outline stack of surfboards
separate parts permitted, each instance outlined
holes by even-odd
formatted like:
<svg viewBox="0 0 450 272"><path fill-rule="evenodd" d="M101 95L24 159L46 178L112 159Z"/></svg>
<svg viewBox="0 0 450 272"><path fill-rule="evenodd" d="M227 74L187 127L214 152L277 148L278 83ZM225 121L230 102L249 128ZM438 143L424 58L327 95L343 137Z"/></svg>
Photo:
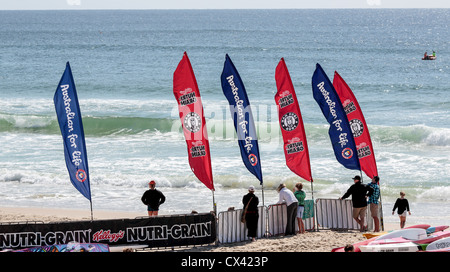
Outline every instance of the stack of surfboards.
<svg viewBox="0 0 450 272"><path fill-rule="evenodd" d="M446 237L435 241L431 243L426 247L425 251L430 252L450 252L450 237Z"/></svg>
<svg viewBox="0 0 450 272"><path fill-rule="evenodd" d="M367 244L358 246L361 252L412 252L423 251L424 247L427 252L430 245L430 250L443 249L441 243L439 248L431 244L441 240L444 238L450 237L450 231L445 231L449 226L439 226L425 229L423 228L412 228L397 230L369 239Z"/></svg>
<svg viewBox="0 0 450 272"><path fill-rule="evenodd" d="M353 244L354 250L356 252L406 252L429 251L433 252L442 251L450 251L450 231L445 231L449 226L442 226L432 227L426 224L421 224L412 226L399 230L388 232L383 232L368 234L362 234L368 239ZM332 252L344 252L344 247L341 247L332 249Z"/></svg>

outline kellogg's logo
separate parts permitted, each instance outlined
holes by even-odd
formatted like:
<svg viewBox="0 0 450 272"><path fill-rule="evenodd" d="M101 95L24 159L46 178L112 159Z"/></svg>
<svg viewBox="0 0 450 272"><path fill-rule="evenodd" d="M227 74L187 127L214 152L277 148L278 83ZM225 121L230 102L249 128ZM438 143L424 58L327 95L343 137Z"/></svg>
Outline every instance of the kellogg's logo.
<svg viewBox="0 0 450 272"><path fill-rule="evenodd" d="M100 230L93 235L93 241L98 242L102 241L103 240L107 240L110 242L117 242L118 240L123 238L125 234L125 232L121 230L117 233L111 233L110 229L106 231Z"/></svg>

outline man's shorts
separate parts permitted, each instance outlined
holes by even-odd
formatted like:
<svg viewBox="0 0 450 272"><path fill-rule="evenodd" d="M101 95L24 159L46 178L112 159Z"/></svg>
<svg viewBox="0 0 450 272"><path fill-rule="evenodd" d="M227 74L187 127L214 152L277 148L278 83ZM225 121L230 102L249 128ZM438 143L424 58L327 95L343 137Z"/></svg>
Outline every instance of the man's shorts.
<svg viewBox="0 0 450 272"><path fill-rule="evenodd" d="M373 218L374 216L377 217L378 215L378 204L371 203L369 204L370 206L370 211Z"/></svg>
<svg viewBox="0 0 450 272"><path fill-rule="evenodd" d="M358 217L362 219L365 218L365 214L366 212L367 206L359 208L353 208L353 218L358 218Z"/></svg>

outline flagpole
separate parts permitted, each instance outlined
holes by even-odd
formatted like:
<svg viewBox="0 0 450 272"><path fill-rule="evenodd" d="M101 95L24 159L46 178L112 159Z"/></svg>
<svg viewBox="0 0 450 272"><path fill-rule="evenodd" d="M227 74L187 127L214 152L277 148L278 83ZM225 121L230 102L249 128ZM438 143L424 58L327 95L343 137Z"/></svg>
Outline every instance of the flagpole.
<svg viewBox="0 0 450 272"><path fill-rule="evenodd" d="M93 221L93 211L92 204L92 200L90 200L90 204L91 216L91 221Z"/></svg>
<svg viewBox="0 0 450 272"><path fill-rule="evenodd" d="M215 199L214 190L210 190L212 191L213 205L214 216L217 216L217 209Z"/></svg>
<svg viewBox="0 0 450 272"><path fill-rule="evenodd" d="M380 218L381 230L384 231L384 225L383 212L382 203L381 192L381 188L379 182L378 182L380 198L380 210L381 214Z"/></svg>
<svg viewBox="0 0 450 272"><path fill-rule="evenodd" d="M262 192L262 200L263 206L265 206L264 197L264 188L263 184L261 184Z"/></svg>
<svg viewBox="0 0 450 272"><path fill-rule="evenodd" d="M317 208L315 204L314 198L313 179L311 175L311 182L310 180L311 186L311 190L313 205L313 217L314 227L318 232L318 224L316 224L317 222L317 212L316 208Z"/></svg>

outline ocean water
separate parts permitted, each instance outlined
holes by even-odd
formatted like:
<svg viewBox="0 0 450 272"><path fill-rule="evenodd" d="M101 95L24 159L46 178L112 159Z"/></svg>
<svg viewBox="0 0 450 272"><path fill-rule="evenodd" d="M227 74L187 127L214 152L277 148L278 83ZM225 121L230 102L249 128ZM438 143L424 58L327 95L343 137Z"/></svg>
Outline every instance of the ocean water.
<svg viewBox="0 0 450 272"><path fill-rule="evenodd" d="M241 200L249 185L256 185L258 195L265 205L273 204L279 199L275 189L281 181L291 187L301 179L286 168L274 96L276 92L275 68L281 57L285 58L299 101L310 151L313 184L303 180L308 198L338 198L347 190L358 171L346 169L336 162L328 136L328 125L312 96L311 79L316 63L320 63L331 80L336 69L352 89L362 108L371 134L379 173L385 222L398 222L398 217L391 215L391 208L402 190L410 202L412 214L407 222L450 225L450 99L448 93L450 89L450 9L366 10L202 10L120 11L0 11L0 164L0 206L57 207L89 210L89 202L70 183L65 165L62 141L53 104L53 96L66 62L70 62L78 93L85 131L90 173L93 210L125 210L146 214L146 207L139 201L150 179L155 179L168 200L161 207L161 214L187 213L193 210L207 212L213 209L213 195L219 212L233 206L241 209ZM203 100L211 151L215 190L214 194L195 178L188 164L186 144L181 129L172 88L173 73L185 50L189 55ZM229 54L244 81L258 131L264 189L242 163L227 102L222 92L220 80L225 54ZM437 60L421 61L423 53L436 51ZM365 184L370 179L363 175Z"/></svg>

